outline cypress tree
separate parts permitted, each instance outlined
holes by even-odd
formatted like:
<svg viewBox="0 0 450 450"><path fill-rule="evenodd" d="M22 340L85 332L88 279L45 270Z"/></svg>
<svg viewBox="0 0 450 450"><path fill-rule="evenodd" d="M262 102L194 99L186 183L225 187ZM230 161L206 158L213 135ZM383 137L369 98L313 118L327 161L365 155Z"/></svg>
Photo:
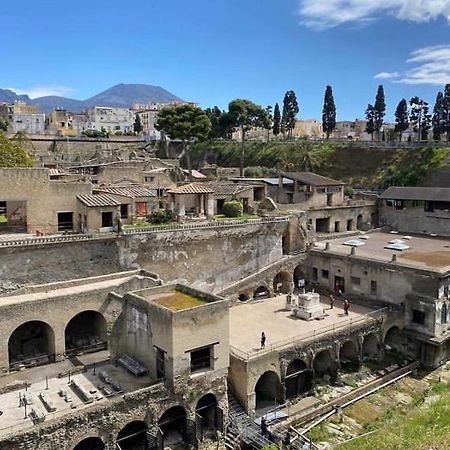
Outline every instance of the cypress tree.
<svg viewBox="0 0 450 450"><path fill-rule="evenodd" d="M383 124L385 115L386 107L384 90L383 85L379 85L374 106L374 115L373 119L374 123L374 132L375 130L378 134L383 126Z"/></svg>
<svg viewBox="0 0 450 450"><path fill-rule="evenodd" d="M273 133L276 137L280 134L281 128L281 117L279 105L280 104L276 103L274 108L273 121Z"/></svg>
<svg viewBox="0 0 450 450"><path fill-rule="evenodd" d="M399 103L395 112L395 121L396 123L395 128L395 132L398 133L400 143L402 138L402 133L407 130L409 126L408 113L408 105L406 99L403 98Z"/></svg>
<svg viewBox="0 0 450 450"><path fill-rule="evenodd" d="M433 138L436 142L441 140L441 136L444 131L444 120L443 101L444 97L442 92L440 90L437 95L436 100L433 111L432 125L433 129Z"/></svg>
<svg viewBox="0 0 450 450"><path fill-rule="evenodd" d="M327 86L324 97L324 102L322 114L322 128L324 133L326 133L326 138L328 142L329 137L332 133L336 127L336 109L331 86Z"/></svg>
<svg viewBox="0 0 450 450"><path fill-rule="evenodd" d="M370 134L371 136L372 142L373 140L373 135L375 131L374 114L374 106L370 104L368 104L365 114L366 114L366 130L365 128L366 133Z"/></svg>
<svg viewBox="0 0 450 450"><path fill-rule="evenodd" d="M443 117L442 122L443 125L442 132L446 133L447 137L447 141L450 141L450 83L445 86L443 97L442 106Z"/></svg>
<svg viewBox="0 0 450 450"><path fill-rule="evenodd" d="M295 91L291 90L286 92L283 102L283 111L282 122L284 126L285 132L287 132L290 138L292 137L292 133L295 127L296 117L299 111L299 107Z"/></svg>

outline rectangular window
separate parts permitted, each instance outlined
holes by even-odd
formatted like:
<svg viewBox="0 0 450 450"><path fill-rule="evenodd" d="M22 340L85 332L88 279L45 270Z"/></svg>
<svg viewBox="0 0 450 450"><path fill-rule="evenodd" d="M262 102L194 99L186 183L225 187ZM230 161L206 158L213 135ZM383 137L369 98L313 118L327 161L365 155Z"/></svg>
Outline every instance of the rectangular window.
<svg viewBox="0 0 450 450"><path fill-rule="evenodd" d="M329 277L329 271L324 269L323 268L321 272L322 278L328 279Z"/></svg>
<svg viewBox="0 0 450 450"><path fill-rule="evenodd" d="M59 212L57 213L58 225L58 231L69 231L73 230L73 212Z"/></svg>
<svg viewBox="0 0 450 450"><path fill-rule="evenodd" d="M127 219L128 217L128 211L129 205L127 204L121 204L120 207L120 217L123 219Z"/></svg>
<svg viewBox="0 0 450 450"><path fill-rule="evenodd" d="M111 227L113 226L113 213L111 212L102 212L102 228Z"/></svg>
<svg viewBox="0 0 450 450"><path fill-rule="evenodd" d="M313 281L315 281L315 283L318 279L318 270L315 266L313 269Z"/></svg>
<svg viewBox="0 0 450 450"><path fill-rule="evenodd" d="M425 321L426 315L424 311L415 310L411 311L413 312L412 322L416 324L423 325L425 324Z"/></svg>
<svg viewBox="0 0 450 450"><path fill-rule="evenodd" d="M371 295L376 295L377 293L377 281L373 280L371 280L370 285L370 291Z"/></svg>
<svg viewBox="0 0 450 450"><path fill-rule="evenodd" d="M351 278L351 282L353 286L360 286L361 282L361 279L358 277L356 277L352 276Z"/></svg>
<svg viewBox="0 0 450 450"><path fill-rule="evenodd" d="M212 367L212 352L213 346L209 346L194 350L190 352L190 362L191 372L193 372L211 369Z"/></svg>

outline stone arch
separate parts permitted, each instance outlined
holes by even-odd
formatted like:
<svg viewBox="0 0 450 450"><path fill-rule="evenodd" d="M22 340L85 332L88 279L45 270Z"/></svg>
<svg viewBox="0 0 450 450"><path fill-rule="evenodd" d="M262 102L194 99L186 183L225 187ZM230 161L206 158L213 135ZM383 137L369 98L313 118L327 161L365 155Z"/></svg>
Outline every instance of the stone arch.
<svg viewBox="0 0 450 450"><path fill-rule="evenodd" d="M67 324L65 328L65 344L66 354L75 354L81 352L92 352L107 349L107 322L104 316L99 312L92 310L85 310L74 316Z"/></svg>
<svg viewBox="0 0 450 450"><path fill-rule="evenodd" d="M283 400L283 391L279 377L276 372L272 371L265 371L259 378L255 386L256 409L269 406L274 406L281 403Z"/></svg>
<svg viewBox="0 0 450 450"><path fill-rule="evenodd" d="M316 376L321 377L326 374L331 374L334 370L334 362L331 353L329 349L325 349L317 353L313 361L313 366Z"/></svg>
<svg viewBox="0 0 450 450"><path fill-rule="evenodd" d="M404 343L405 343L403 331L397 326L393 326L388 329L385 335L384 340L384 344L386 348L388 347L399 352L404 352Z"/></svg>
<svg viewBox="0 0 450 450"><path fill-rule="evenodd" d="M8 343L8 350L9 364L10 368L20 365L31 366L40 365L55 361L55 334L53 328L45 322L35 320L26 322L17 327L10 336Z"/></svg>
<svg viewBox="0 0 450 450"><path fill-rule="evenodd" d="M343 343L340 348L339 355L340 367L345 370L352 371L357 371L360 363L358 347L353 341L350 340Z"/></svg>
<svg viewBox="0 0 450 450"><path fill-rule="evenodd" d="M142 449L146 448L147 438L146 431L147 433L148 427L144 421L136 420L131 422L130 422L122 428L119 432L117 436L116 442L120 447L121 450L133 450L142 448Z"/></svg>
<svg viewBox="0 0 450 450"><path fill-rule="evenodd" d="M273 289L275 293L287 294L291 292L291 277L289 273L285 271L281 271L274 277L273 284Z"/></svg>
<svg viewBox="0 0 450 450"><path fill-rule="evenodd" d="M201 433L203 437L205 433L214 433L218 428L218 416L217 412L218 404L216 396L212 393L208 393L201 397L198 401L196 405L195 411L197 415L201 418Z"/></svg>
<svg viewBox="0 0 450 450"><path fill-rule="evenodd" d="M378 358L379 352L379 341L375 333L370 333L364 337L362 345L362 354L363 358L374 359Z"/></svg>
<svg viewBox="0 0 450 450"><path fill-rule="evenodd" d="M176 405L166 410L160 417L158 421L158 427L161 429L164 445L168 445L185 442L187 430L187 424L186 409L179 405Z"/></svg>
<svg viewBox="0 0 450 450"><path fill-rule="evenodd" d="M305 286L299 286L299 280L303 280L304 283L306 279L306 275L304 269L304 265L300 264L295 267L293 274L294 289L300 289L304 287Z"/></svg>
<svg viewBox="0 0 450 450"><path fill-rule="evenodd" d="M101 450L105 449L105 445L101 438L97 437L88 437L79 442L74 448L73 446L73 450Z"/></svg>
<svg viewBox="0 0 450 450"><path fill-rule="evenodd" d="M363 218L362 214L359 214L357 217L357 229L360 230L362 229L363 223Z"/></svg>
<svg viewBox="0 0 450 450"><path fill-rule="evenodd" d="M268 288L266 286L262 285L255 289L255 290L253 294L253 298L256 300L259 299L266 298L270 297L270 292Z"/></svg>
<svg viewBox="0 0 450 450"><path fill-rule="evenodd" d="M291 399L296 398L308 390L311 386L311 372L308 370L307 365L304 361L299 359L295 359L288 364L286 371L285 384L286 394L286 398Z"/></svg>
<svg viewBox="0 0 450 450"><path fill-rule="evenodd" d="M247 292L246 292L239 293L238 298L238 299L240 302L244 302L250 300L250 296Z"/></svg>

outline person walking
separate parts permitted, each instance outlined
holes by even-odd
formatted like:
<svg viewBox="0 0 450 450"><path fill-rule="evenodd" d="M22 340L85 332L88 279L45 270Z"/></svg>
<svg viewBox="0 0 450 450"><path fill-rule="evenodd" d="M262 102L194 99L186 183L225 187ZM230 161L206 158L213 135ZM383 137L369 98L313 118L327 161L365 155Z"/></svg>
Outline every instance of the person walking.
<svg viewBox="0 0 450 450"><path fill-rule="evenodd" d="M265 348L266 336L264 332L262 332L261 337L261 349L264 349Z"/></svg>
<svg viewBox="0 0 450 450"><path fill-rule="evenodd" d="M349 315L349 309L350 305L348 299L345 299L343 303L344 314L347 316Z"/></svg>
<svg viewBox="0 0 450 450"><path fill-rule="evenodd" d="M335 299L333 295L328 296L330 297L330 309L333 309L334 305L334 303Z"/></svg>
<svg viewBox="0 0 450 450"><path fill-rule="evenodd" d="M262 417L260 426L261 428L261 432L264 437L267 435L267 430L268 432L266 418L264 417Z"/></svg>

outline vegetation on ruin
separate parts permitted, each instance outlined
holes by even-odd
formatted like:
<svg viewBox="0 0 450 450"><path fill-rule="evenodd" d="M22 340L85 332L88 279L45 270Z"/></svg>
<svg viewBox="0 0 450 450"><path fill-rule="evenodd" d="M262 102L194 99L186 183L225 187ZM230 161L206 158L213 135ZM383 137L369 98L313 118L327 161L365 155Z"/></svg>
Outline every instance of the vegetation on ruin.
<svg viewBox="0 0 450 450"><path fill-rule="evenodd" d="M0 132L0 167L8 168L21 167L32 167L33 163L32 159L24 149L20 142L16 140L7 138L4 133Z"/></svg>
<svg viewBox="0 0 450 450"><path fill-rule="evenodd" d="M178 311L187 309L202 305L207 303L206 301L199 298L188 295L179 291L176 291L154 301L155 302L171 310Z"/></svg>
<svg viewBox="0 0 450 450"><path fill-rule="evenodd" d="M243 212L243 206L241 202L234 200L230 201L228 201L224 202L223 207L224 214L226 217L233 218L237 218L242 216Z"/></svg>

